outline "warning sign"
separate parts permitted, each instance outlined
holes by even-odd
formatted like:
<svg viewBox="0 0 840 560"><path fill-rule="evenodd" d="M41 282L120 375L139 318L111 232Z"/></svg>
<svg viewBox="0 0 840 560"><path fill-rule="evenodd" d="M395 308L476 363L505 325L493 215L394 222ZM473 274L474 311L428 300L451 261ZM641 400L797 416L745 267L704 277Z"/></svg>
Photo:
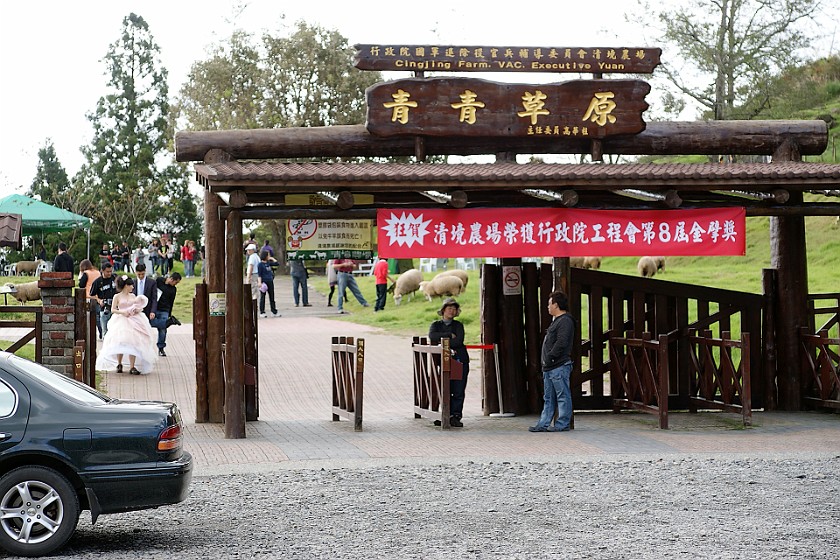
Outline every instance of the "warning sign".
<svg viewBox="0 0 840 560"><path fill-rule="evenodd" d="M517 266L502 266L502 279L503 295L507 296L510 295L521 295L521 269Z"/></svg>

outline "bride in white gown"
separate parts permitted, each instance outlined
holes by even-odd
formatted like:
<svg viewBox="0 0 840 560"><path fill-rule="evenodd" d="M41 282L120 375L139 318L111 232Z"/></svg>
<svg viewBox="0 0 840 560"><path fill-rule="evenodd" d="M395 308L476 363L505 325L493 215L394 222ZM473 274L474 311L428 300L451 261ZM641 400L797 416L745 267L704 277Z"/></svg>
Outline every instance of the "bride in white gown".
<svg viewBox="0 0 840 560"><path fill-rule="evenodd" d="M111 370L115 366L118 373L123 371L123 357L127 355L131 374L149 374L157 358L157 351L156 347L157 333L151 326L147 317L142 312L148 301L147 297L133 294L134 280L128 276L120 276L116 283L118 292L112 302L112 315L108 323L108 328L96 361L96 370Z"/></svg>

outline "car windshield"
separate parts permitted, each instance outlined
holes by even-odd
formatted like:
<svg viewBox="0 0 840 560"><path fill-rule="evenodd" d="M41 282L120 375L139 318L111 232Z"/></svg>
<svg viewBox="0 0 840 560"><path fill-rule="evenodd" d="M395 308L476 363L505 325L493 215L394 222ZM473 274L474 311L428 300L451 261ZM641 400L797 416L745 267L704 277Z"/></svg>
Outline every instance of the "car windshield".
<svg viewBox="0 0 840 560"><path fill-rule="evenodd" d="M95 404L112 401L109 397L85 385L51 370L41 365L13 355L9 359L10 364L23 373L38 380L42 383L67 396L82 403Z"/></svg>

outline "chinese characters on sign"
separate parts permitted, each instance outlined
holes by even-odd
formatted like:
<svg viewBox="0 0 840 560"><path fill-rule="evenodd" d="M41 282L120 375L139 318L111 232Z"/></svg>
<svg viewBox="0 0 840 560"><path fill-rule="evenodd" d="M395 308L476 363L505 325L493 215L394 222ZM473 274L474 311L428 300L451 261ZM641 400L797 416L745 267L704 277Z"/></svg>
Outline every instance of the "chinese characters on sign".
<svg viewBox="0 0 840 560"><path fill-rule="evenodd" d="M322 260L340 258L348 258L366 260L372 258L373 254L371 240L371 220L345 220L341 219L331 220L299 219L287 220L287 259L292 260L302 260L307 259Z"/></svg>
<svg viewBox="0 0 840 560"><path fill-rule="evenodd" d="M641 115L648 107L644 97L651 91L648 83L636 80L582 80L542 85L510 84L467 78L413 78L373 85L366 90L368 132L382 136L422 134L432 136L531 136L547 138L566 136L590 138L600 138L617 134L633 134L644 131L645 125Z"/></svg>
<svg viewBox="0 0 840 560"><path fill-rule="evenodd" d="M652 255L675 256L745 255L745 208L629 211L525 208L514 211L498 209L443 210L435 209L395 210L380 209L377 213L379 255L386 258L527 257L562 256L635 256Z"/></svg>
<svg viewBox="0 0 840 560"><path fill-rule="evenodd" d="M429 71L531 72L618 73L650 74L660 62L661 49L641 47L506 47L480 46L381 45L361 44L356 46L354 65L361 70L387 70L424 72Z"/></svg>

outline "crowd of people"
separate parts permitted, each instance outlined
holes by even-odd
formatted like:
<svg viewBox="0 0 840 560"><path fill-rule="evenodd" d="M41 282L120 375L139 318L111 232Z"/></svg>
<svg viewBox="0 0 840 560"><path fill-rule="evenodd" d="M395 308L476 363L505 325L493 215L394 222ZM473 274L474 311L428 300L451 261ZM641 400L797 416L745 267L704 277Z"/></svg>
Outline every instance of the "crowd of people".
<svg viewBox="0 0 840 560"><path fill-rule="evenodd" d="M126 241L111 243L104 243L99 253L100 266L106 262L110 263L116 271L129 273L134 272L137 266L142 264L146 267L152 277L168 275L173 269L175 259L180 260L184 267L184 278L194 277L197 267L203 260L203 247L199 247L195 240L186 240L180 245L175 236L163 235L153 239L147 244L139 243L133 250Z"/></svg>

